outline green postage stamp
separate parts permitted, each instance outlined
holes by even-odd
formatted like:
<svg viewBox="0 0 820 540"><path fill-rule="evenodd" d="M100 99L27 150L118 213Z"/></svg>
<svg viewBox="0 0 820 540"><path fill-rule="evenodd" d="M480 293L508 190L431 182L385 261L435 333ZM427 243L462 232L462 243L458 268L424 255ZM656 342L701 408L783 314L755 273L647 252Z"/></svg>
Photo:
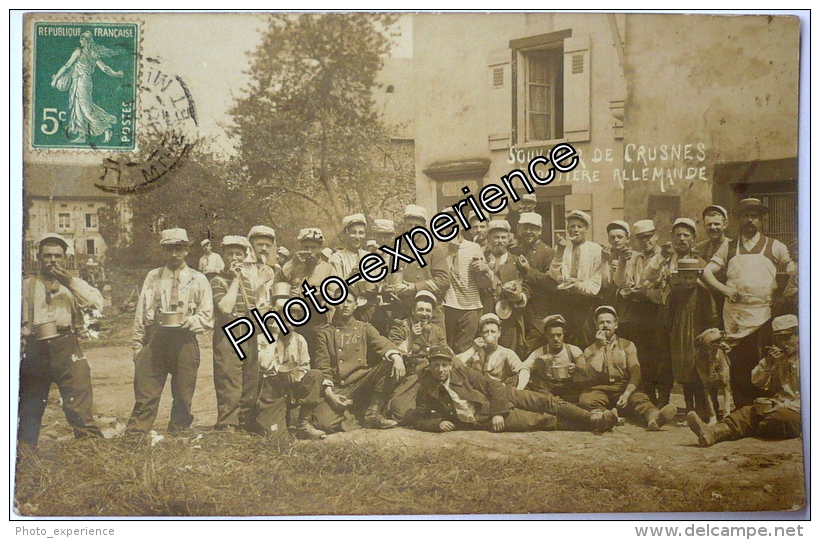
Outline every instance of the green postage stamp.
<svg viewBox="0 0 820 540"><path fill-rule="evenodd" d="M33 53L32 108L30 112L30 141L35 149L86 149L108 151L133 151L136 145L139 27L137 23L57 22L35 22L33 30Z"/></svg>

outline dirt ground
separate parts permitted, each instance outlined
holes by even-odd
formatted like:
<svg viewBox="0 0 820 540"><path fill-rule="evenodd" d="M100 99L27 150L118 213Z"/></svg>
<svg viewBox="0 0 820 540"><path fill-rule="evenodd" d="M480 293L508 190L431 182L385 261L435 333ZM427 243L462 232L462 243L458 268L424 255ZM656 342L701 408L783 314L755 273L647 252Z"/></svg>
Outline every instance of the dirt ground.
<svg viewBox="0 0 820 540"><path fill-rule="evenodd" d="M603 435L581 432L492 433L478 432L459 432L444 434L429 434L401 428L385 431L362 430L329 436L322 444L376 443L381 447L399 448L402 453L421 454L430 449L453 448L455 453L466 452L485 458L490 469L494 460L514 456L527 459L553 461L558 471L564 463L585 463L609 473L611 480L634 483L637 488L646 490L647 505L642 511L664 511L663 506L652 506L652 496L681 478L679 494L665 492L664 497L687 496L686 489L709 494L710 500L691 507L691 511L716 507L726 510L797 510L805 504L802 440L798 439L772 442L750 438L721 444L705 449L698 447L696 438L679 417L660 432L652 433L628 422ZM133 405L133 366L129 346L84 346L92 371L96 414L102 423L112 426L127 419ZM213 382L210 333L200 337L202 357L197 388L193 403L194 426L206 431L215 421L216 403ZM41 445L56 441L69 441L71 435L59 405L59 396L54 386L44 420ZM163 434L168 420L171 404L170 383L163 394L156 430ZM683 406L682 396L676 395L672 398L679 407ZM600 491L603 502L609 490L602 486Z"/></svg>

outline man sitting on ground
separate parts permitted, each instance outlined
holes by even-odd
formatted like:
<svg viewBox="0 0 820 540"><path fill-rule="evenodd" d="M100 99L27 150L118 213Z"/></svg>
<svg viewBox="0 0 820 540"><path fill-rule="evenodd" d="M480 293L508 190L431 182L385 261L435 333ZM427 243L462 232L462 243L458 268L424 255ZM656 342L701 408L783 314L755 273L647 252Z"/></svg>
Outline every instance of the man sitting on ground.
<svg viewBox="0 0 820 540"><path fill-rule="evenodd" d="M664 425L673 419L677 410L674 405L668 404L659 411L645 393L638 390L641 380L641 374L636 349L633 343L617 336L618 320L616 310L610 306L600 306L595 311L596 341L584 350L584 360L578 364L578 369L590 378L591 388L582 392L579 398L579 405L586 410L604 410L616 407L630 416L643 418L646 422L648 431L658 431Z"/></svg>
<svg viewBox="0 0 820 540"><path fill-rule="evenodd" d="M566 322L563 316L556 314L545 318L543 322L545 344L535 349L522 364L529 369L531 374L528 389L548 395L556 395L568 401L577 403L584 377L577 371L577 363L583 360L583 353L579 347L564 343Z"/></svg>
<svg viewBox="0 0 820 540"><path fill-rule="evenodd" d="M471 368L453 364L454 355L449 348L433 347L429 355L429 368L417 395L417 407L412 413L414 428L425 431L440 432L469 429L490 429L495 432L569 429L602 432L610 430L617 422L617 416L611 411L589 412L553 396L547 396L535 392L510 388Z"/></svg>
<svg viewBox="0 0 820 540"><path fill-rule="evenodd" d="M469 349L457 356L464 364L504 384L515 387L519 390L524 390L530 378L530 370L523 364L518 356L513 350L499 345L499 340L501 336L501 320L495 313L489 313L482 316L479 320L479 335Z"/></svg>

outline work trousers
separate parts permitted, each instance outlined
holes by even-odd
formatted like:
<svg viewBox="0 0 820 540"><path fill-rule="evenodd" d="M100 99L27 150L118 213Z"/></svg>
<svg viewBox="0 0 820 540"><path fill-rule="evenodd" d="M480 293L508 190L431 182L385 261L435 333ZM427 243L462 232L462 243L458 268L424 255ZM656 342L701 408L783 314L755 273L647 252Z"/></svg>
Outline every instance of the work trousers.
<svg viewBox="0 0 820 540"><path fill-rule="evenodd" d="M89 364L81 350L76 336L70 332L57 337L45 340L34 340L34 336L28 337L20 367L20 393L18 439L31 445L36 445L39 437L42 418L46 408L47 400L52 383L57 384L63 401L63 408L68 424L72 426L75 437L103 437L102 432L94 423L92 414L93 396Z"/></svg>
<svg viewBox="0 0 820 540"><path fill-rule="evenodd" d="M262 377L258 400L252 410L249 420L249 429L262 435L277 437L287 433L287 418L289 405L303 407L311 410L323 402L321 393L323 374L320 370L309 370L300 381L291 381L286 373L273 376Z"/></svg>
<svg viewBox="0 0 820 540"><path fill-rule="evenodd" d="M756 398L764 396L764 392L751 383L751 373L764 355L761 345L763 343L771 343L770 339L764 340L770 332L765 332L764 328L771 325L767 324L739 341L728 354L730 362L730 384L733 400L736 408L752 405Z"/></svg>
<svg viewBox="0 0 820 540"><path fill-rule="evenodd" d="M566 319L565 336L565 342L579 345L583 347L593 342L595 333L592 317L595 308L600 304L600 300L596 297L583 295L575 292L558 289L555 293L555 305L559 313Z"/></svg>
<svg viewBox="0 0 820 540"><path fill-rule="evenodd" d="M471 347L478 332L478 322L482 313L482 308L471 310L462 310L444 306L445 325L448 344L455 354L459 354L465 351Z"/></svg>
<svg viewBox="0 0 820 540"><path fill-rule="evenodd" d="M230 427L236 428L245 427L249 419L251 410L259 397L260 377L257 343L255 339L251 339L243 350L247 356L244 360L240 360L229 340L220 328L216 328L213 333L213 363L214 385L217 401L217 419L214 429L220 430Z"/></svg>
<svg viewBox="0 0 820 540"><path fill-rule="evenodd" d="M757 403L739 408L723 420L730 428L734 438L740 438L752 436L770 439L789 439L799 437L801 433L801 418L800 413L792 409L784 408L779 408L771 412L766 412L771 409L771 405Z"/></svg>
<svg viewBox="0 0 820 540"><path fill-rule="evenodd" d="M196 335L187 329L154 327L149 330L150 334L147 343L135 358L135 375L134 380L135 404L127 425L127 433L144 434L151 430L156 419L161 396L168 376L171 375L171 386L173 402L168 427L169 432L181 431L190 427L194 418L191 412L191 405L196 385L200 356Z"/></svg>
<svg viewBox="0 0 820 540"><path fill-rule="evenodd" d="M313 416L313 425L320 430L330 433L341 431L349 431L361 428L359 418L371 404L379 406L381 411L394 387L394 382L391 377L393 363L388 361L382 361L378 365L367 369L366 373L352 383L346 386L333 388L335 393L352 399L353 403L347 410L336 410L325 400L317 406Z"/></svg>
<svg viewBox="0 0 820 540"><path fill-rule="evenodd" d="M632 320L630 324L630 339L635 345L638 359L641 369L641 389L657 407L662 407L668 404L674 381L671 360L669 337L660 320L659 306L647 301L645 302L632 302Z"/></svg>
<svg viewBox="0 0 820 540"><path fill-rule="evenodd" d="M589 390L582 392L579 398L579 406L584 409L592 411L609 409L613 408L622 394L625 388L618 386L599 386ZM618 410L619 414L648 421L654 413L659 411L643 391L636 390L630 396L625 407Z"/></svg>

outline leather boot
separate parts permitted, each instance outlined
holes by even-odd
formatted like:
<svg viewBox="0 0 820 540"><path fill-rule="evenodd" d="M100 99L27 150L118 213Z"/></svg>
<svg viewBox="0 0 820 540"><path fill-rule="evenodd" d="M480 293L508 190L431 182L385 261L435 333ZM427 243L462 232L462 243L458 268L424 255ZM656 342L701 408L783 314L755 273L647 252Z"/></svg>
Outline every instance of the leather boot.
<svg viewBox="0 0 820 540"><path fill-rule="evenodd" d="M659 431L661 427L671 421L677 413L677 407L672 404L667 404L658 411L652 411L647 419L647 429L650 431Z"/></svg>
<svg viewBox="0 0 820 540"><path fill-rule="evenodd" d="M700 446L704 447L708 447L720 442L735 439L734 433L728 425L723 422L720 422L712 426L702 421L696 412L692 411L688 413L686 418L689 428L697 435Z"/></svg>
<svg viewBox="0 0 820 540"><path fill-rule="evenodd" d="M296 428L295 426L294 434L296 438L306 440L318 440L327 438L325 432L314 427L310 420L315 407L310 407L303 405L300 408Z"/></svg>
<svg viewBox="0 0 820 540"><path fill-rule="evenodd" d="M587 430L597 432L603 432L611 430L617 423L617 415L608 410L598 410L591 412L585 410L575 405L567 403L562 403L557 407L556 414L561 426L571 429Z"/></svg>
<svg viewBox="0 0 820 540"><path fill-rule="evenodd" d="M364 420L364 427L372 429L389 429L397 426L398 422L385 418L381 412L388 398L383 394L375 394L365 413Z"/></svg>

